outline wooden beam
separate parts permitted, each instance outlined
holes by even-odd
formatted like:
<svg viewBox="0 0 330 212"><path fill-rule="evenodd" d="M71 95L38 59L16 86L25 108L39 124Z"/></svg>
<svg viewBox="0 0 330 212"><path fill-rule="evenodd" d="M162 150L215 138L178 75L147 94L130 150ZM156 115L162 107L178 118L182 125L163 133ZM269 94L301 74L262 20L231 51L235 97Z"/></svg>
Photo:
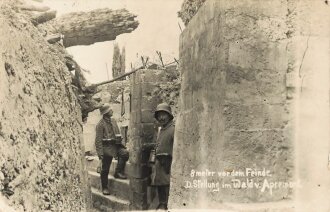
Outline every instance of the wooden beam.
<svg viewBox="0 0 330 212"><path fill-rule="evenodd" d="M86 12L78 12L68 13L60 16L52 20L40 25L48 34L54 34L59 33L64 35L63 41L63 45L66 47L81 45L89 45L93 44L97 42L101 42L115 40L118 35L126 33L130 33L138 27L139 23L135 18L138 17L125 9L116 10L112 10L107 8L102 9L98 9Z"/></svg>
<svg viewBox="0 0 330 212"><path fill-rule="evenodd" d="M111 83L123 78L136 72L139 70L143 69L144 67L142 66L138 68L133 70L134 71L128 72L122 75L111 80L106 81L99 83L91 85L96 87L102 85Z"/></svg>
<svg viewBox="0 0 330 212"><path fill-rule="evenodd" d="M35 15L34 16L32 19L33 24L36 26L40 24L44 23L53 19L56 17L56 11L52 10L53 11L49 11L45 12Z"/></svg>
<svg viewBox="0 0 330 212"><path fill-rule="evenodd" d="M37 6L25 3L22 4L17 7L23 10L32 11L42 12L45 12L49 10L50 10L50 8L46 6Z"/></svg>

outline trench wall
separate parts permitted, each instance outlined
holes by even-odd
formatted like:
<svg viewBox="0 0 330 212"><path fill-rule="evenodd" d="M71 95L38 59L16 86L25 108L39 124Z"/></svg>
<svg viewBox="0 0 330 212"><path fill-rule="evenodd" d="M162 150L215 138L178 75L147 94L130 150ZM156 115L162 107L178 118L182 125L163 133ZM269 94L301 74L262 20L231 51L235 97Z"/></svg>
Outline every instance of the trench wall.
<svg viewBox="0 0 330 212"><path fill-rule="evenodd" d="M89 208L90 200L90 194L83 155L84 149L82 138L82 128L81 115L78 102L71 88L71 78L70 73L65 64L63 54L48 43L26 17L11 7L11 3L9 1L1 5L0 20L1 27L0 36L0 144L0 185L1 195L16 211L84 211Z"/></svg>
<svg viewBox="0 0 330 212"><path fill-rule="evenodd" d="M220 208L223 202L238 203L267 202L292 199L293 189L284 187L270 190L267 186L262 190L267 182L291 182L294 175L294 148L292 110L294 97L287 78L290 66L289 58L291 53L289 47L291 29L289 25L290 17L287 1L244 1L208 0L198 11L181 35L180 40L180 55L182 80L179 105L181 109L176 122L175 139L169 204L171 208ZM270 174L265 177L261 176L257 177L245 171L250 168L257 171L268 170ZM207 177L192 175L192 171L207 171L215 171L215 175ZM229 173L244 173L240 176L218 176L216 172ZM248 182L259 183L260 187L245 188ZM233 181L240 182L236 189ZM204 186L209 184L213 184L212 189Z"/></svg>

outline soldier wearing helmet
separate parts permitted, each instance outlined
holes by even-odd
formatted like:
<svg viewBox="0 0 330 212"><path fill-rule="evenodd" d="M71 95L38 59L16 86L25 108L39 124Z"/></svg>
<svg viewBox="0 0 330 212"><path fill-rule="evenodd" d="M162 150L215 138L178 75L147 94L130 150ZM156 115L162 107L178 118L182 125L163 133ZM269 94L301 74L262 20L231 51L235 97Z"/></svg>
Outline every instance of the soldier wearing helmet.
<svg viewBox="0 0 330 212"><path fill-rule="evenodd" d="M143 146L143 149L146 150L154 148L155 150L155 162L152 168L151 181L151 185L157 187L159 202L157 209L167 209L168 198L169 194L170 176L170 172L172 160L173 145L174 137L174 128L173 117L170 106L166 103L162 103L157 106L154 116L159 123L160 123L161 127L158 133L157 140L155 144L147 144Z"/></svg>
<svg viewBox="0 0 330 212"><path fill-rule="evenodd" d="M109 105L105 103L100 109L100 114L102 115L102 119L100 120L96 127L96 137L95 141L96 149L98 156L101 161L101 175L100 173L102 187L102 191L104 195L109 195L110 193L108 189L108 176L110 167L113 157L118 157L118 163L115 172L114 177L121 179L126 179L127 177L124 172L125 166L127 161L129 157L129 154L125 146L121 142L122 140L119 128L114 118L112 118L113 112Z"/></svg>

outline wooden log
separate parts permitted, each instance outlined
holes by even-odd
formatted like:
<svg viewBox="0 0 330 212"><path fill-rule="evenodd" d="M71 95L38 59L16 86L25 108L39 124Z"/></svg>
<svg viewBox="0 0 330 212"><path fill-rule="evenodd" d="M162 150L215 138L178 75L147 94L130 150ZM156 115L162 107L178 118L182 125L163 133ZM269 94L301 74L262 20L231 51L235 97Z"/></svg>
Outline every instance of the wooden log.
<svg viewBox="0 0 330 212"><path fill-rule="evenodd" d="M38 6L24 3L24 4L19 5L18 8L23 9L21 10L34 11L41 12L45 12L49 10L50 10L50 8L46 6Z"/></svg>
<svg viewBox="0 0 330 212"><path fill-rule="evenodd" d="M44 12L33 16L32 21L35 26L46 22L51 20L55 18L56 16L56 11L53 10L51 11Z"/></svg>
<svg viewBox="0 0 330 212"><path fill-rule="evenodd" d="M138 69L133 70L130 72L128 72L122 75L111 80L106 81L95 84L92 85L96 87L98 86L111 83L119 80L136 72L139 70L144 69L143 65L142 67L136 68Z"/></svg>
<svg viewBox="0 0 330 212"><path fill-rule="evenodd" d="M125 33L130 33L138 27L139 23L135 18L136 16L129 12L125 9L116 10L106 9L99 9L88 12L78 12L66 14L47 22L39 26L43 27L47 32L47 34L54 34L59 33L64 35L63 43L65 47L68 47L78 45L89 45L94 43L99 42L114 40L119 35Z"/></svg>

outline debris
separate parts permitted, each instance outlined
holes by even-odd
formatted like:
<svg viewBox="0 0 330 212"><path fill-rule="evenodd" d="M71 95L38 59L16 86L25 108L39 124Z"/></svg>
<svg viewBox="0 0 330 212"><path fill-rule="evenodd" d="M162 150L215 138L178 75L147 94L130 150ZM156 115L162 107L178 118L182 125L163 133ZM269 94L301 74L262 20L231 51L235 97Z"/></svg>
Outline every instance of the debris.
<svg viewBox="0 0 330 212"><path fill-rule="evenodd" d="M57 42L61 41L61 38L62 40L64 36L60 34L54 34L47 36L46 39L48 42L48 43L53 44Z"/></svg>

